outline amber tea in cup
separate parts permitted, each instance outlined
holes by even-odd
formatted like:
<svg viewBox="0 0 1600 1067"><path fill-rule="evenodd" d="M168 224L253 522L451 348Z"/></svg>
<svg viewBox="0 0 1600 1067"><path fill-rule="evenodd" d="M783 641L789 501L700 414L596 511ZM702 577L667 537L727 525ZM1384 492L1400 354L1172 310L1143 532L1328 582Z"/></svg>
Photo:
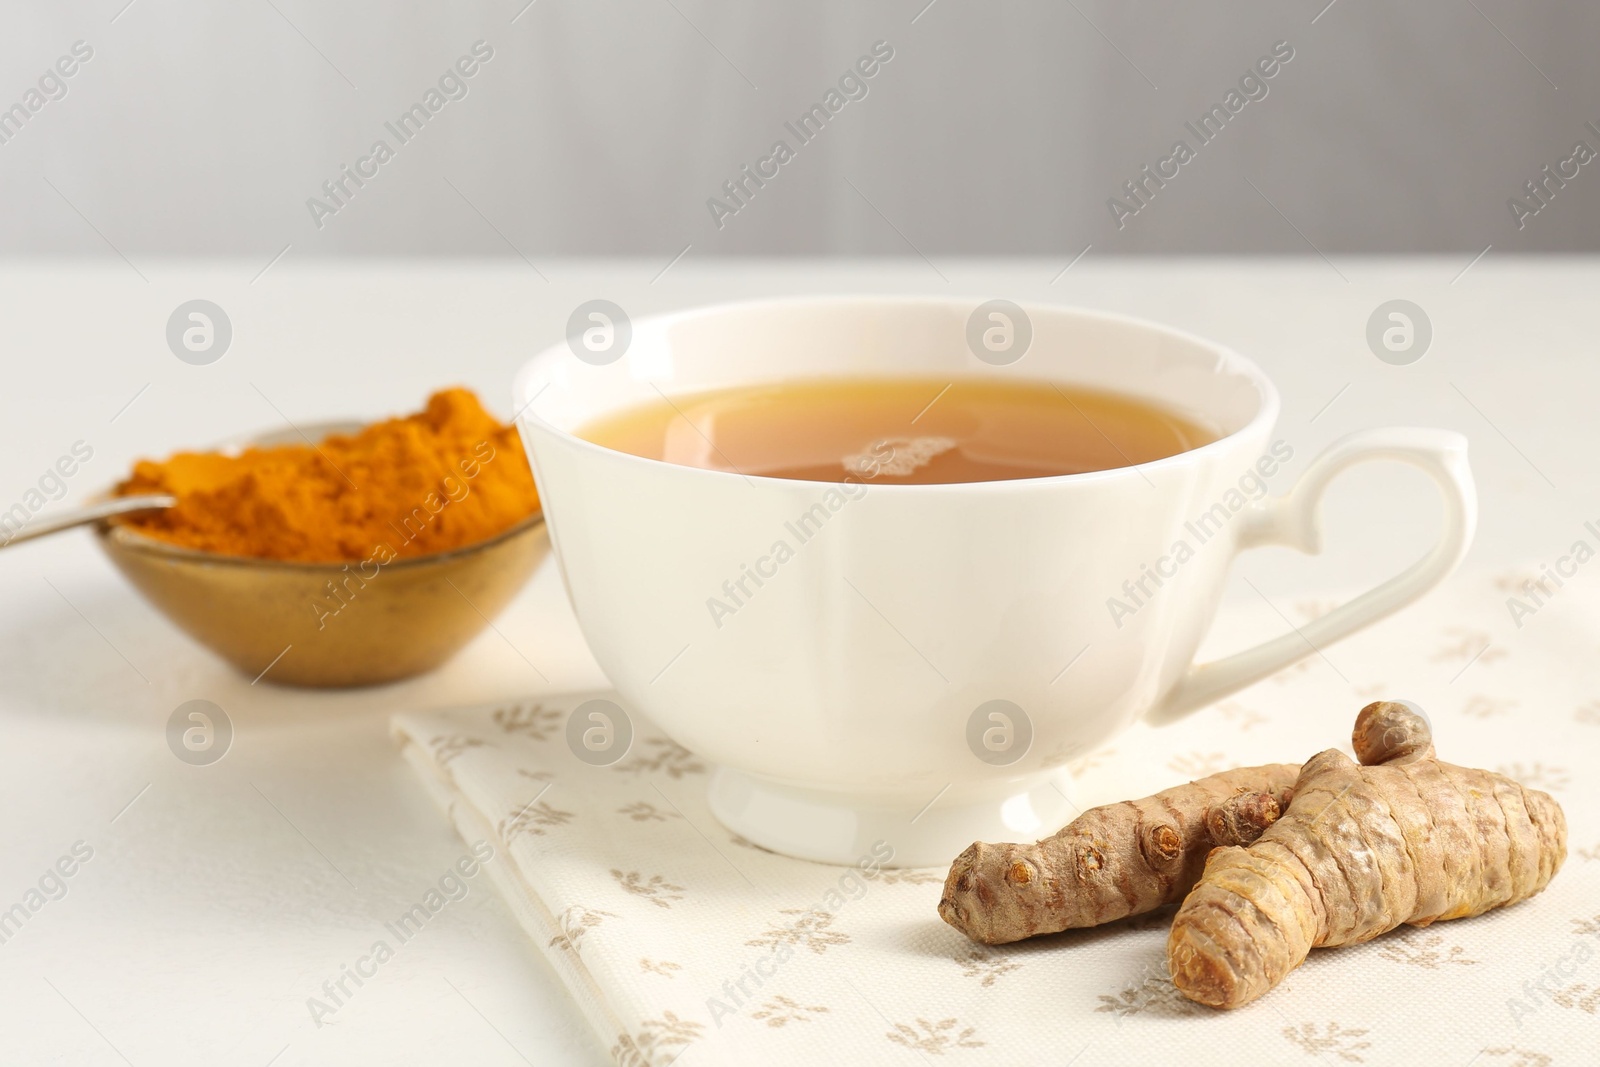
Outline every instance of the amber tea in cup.
<svg viewBox="0 0 1600 1067"><path fill-rule="evenodd" d="M595 444L634 455L694 467L806 481L842 481L851 476L892 484L930 484L1022 479L1098 471L1154 461L1207 444L1218 436L1192 419L1143 399L1051 382L1026 380L907 378L837 378L757 384L660 399L604 416L580 429L579 436Z"/></svg>

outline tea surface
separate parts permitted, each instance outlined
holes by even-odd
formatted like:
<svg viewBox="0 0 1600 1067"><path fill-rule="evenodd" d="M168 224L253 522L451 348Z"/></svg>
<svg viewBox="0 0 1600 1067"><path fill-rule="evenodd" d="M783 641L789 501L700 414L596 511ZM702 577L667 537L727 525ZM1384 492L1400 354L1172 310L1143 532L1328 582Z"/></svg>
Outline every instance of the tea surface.
<svg viewBox="0 0 1600 1067"><path fill-rule="evenodd" d="M1203 445L1217 437L1185 417L1141 399L1052 382L1020 380L920 378L843 378L776 382L670 397L603 416L577 431L584 440L622 452L683 465L755 475L827 482L851 478L894 484L949 483L1018 479L1097 471L1152 461Z"/></svg>

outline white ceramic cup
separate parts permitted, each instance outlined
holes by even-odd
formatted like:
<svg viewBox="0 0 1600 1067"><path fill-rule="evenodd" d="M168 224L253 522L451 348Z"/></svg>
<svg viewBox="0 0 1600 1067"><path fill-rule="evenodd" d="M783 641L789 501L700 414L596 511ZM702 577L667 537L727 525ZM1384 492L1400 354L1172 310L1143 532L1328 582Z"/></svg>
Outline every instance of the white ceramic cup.
<svg viewBox="0 0 1600 1067"><path fill-rule="evenodd" d="M1308 466L1287 496L1267 497L1260 477L1277 466L1271 433L1280 406L1275 388L1255 365L1225 347L1138 319L1053 306L983 313L976 325L1003 343L1032 334L1022 357L978 350L967 340L977 301L893 298L801 298L710 307L636 322L624 356L599 366L562 344L535 356L516 377L515 400L564 584L590 648L630 713L642 713L676 741L712 763L711 809L727 827L769 850L828 862L853 863L881 839L893 845L898 866L944 865L973 839L1013 840L1046 834L1072 818L1063 768L1140 718L1169 723L1401 608L1439 582L1465 554L1476 520L1475 494L1460 434L1416 428L1361 431L1333 444ZM576 435L589 421L620 408L729 385L848 375L1042 379L1117 391L1184 412L1222 433L1213 443L1150 463L1079 475L961 484L839 486L681 466L604 449ZM1350 464L1379 457L1416 465L1438 484L1445 512L1439 543L1402 574L1285 635L1212 663L1192 663L1237 551L1266 543L1319 551L1318 502L1330 479Z"/></svg>

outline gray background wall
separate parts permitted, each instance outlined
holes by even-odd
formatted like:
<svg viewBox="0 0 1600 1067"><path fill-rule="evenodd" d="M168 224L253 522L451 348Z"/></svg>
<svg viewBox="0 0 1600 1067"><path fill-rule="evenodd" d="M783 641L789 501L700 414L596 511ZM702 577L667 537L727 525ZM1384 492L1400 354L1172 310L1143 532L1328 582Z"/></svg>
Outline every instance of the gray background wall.
<svg viewBox="0 0 1600 1067"><path fill-rule="evenodd" d="M1600 38L1600 10L1590 5L1473 0L1211 3L1048 0L831 0L783 4L764 0L463 0L447 4L260 0L82 0L10 6L0 40L0 106L19 99L75 40L87 40L95 55L0 151L0 254L237 253L263 259L292 244L297 257L324 254L676 254L942 253L1187 252L1378 252L1576 251L1600 249L1600 164L1586 167L1519 231L1505 201L1582 139L1600 150L1600 74L1591 56ZM719 231L704 203L741 164L755 162L800 114L879 38L896 54L822 134ZM494 59L321 230L304 204L342 164L352 164L423 91L479 38L494 47ZM1281 39L1296 55L1210 144L1119 231L1105 204L1146 163L1154 164L1197 117Z"/></svg>

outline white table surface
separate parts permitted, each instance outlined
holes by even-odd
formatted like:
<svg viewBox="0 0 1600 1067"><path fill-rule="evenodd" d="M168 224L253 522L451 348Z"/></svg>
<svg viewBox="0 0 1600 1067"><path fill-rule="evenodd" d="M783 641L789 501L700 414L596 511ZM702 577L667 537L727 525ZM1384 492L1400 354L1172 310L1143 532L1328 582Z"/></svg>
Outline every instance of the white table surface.
<svg viewBox="0 0 1600 1067"><path fill-rule="evenodd" d="M0 551L0 910L16 902L79 839L95 854L0 952L0 1064L600 1064L607 1058L540 955L482 880L408 944L324 1027L315 1027L306 1004L465 851L389 743L389 713L546 691L527 659L560 691L604 684L548 565L489 631L443 669L410 683L340 694L254 686L182 636L126 586L81 531ZM1066 260L701 262L585 261L518 262L300 264L290 255L252 282L270 255L258 261L1 263L0 511L11 505L77 440L95 449L62 504L75 503L123 474L132 460L295 421L412 411L433 387L465 382L506 415L511 375L528 355L560 338L567 315L583 299L610 298L634 315L747 296L839 291L929 292L1083 304L1146 316L1219 339L1263 364L1285 394L1280 433L1296 450L1278 492L1327 441L1357 428L1400 423L1454 427L1470 436L1484 510L1469 568L1551 559L1600 513L1594 308L1600 261L1501 259L1492 252L1462 275L1463 259L1082 260L1051 284ZM1272 548L1240 559L1230 596L1300 597L1352 586L1399 568L1433 535L1436 508L1420 474L1374 467L1350 473L1328 496L1329 550L1312 561ZM197 697L221 704L238 731L226 758L206 768L181 764L166 747L164 725L176 705ZM165 347L164 324L177 304L200 296L222 305L235 327L231 351L210 367L184 365ZM1433 320L1433 347L1418 364L1382 364L1363 340L1369 313L1395 296L1417 301Z"/></svg>

